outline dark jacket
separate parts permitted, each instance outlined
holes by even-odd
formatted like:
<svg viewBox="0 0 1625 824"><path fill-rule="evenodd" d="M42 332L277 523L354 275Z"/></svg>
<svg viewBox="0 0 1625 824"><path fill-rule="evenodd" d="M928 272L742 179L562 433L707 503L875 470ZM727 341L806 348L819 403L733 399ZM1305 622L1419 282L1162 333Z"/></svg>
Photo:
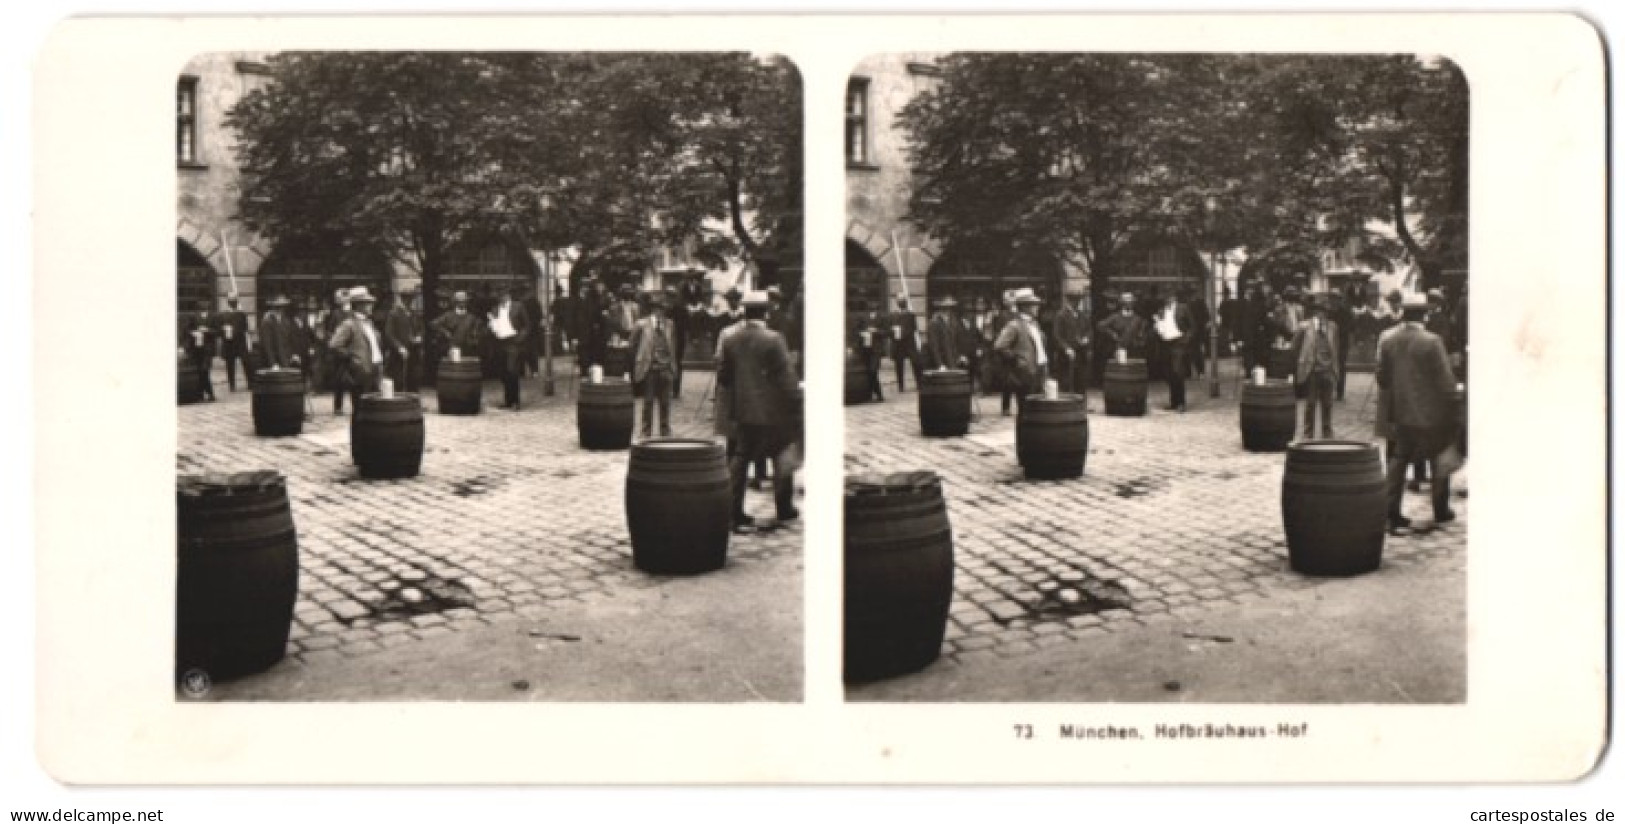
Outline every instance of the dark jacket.
<svg viewBox="0 0 1625 824"><path fill-rule="evenodd" d="M1443 341L1417 323L1405 322L1384 334L1380 341L1375 375L1378 386L1387 392L1387 417L1395 425L1408 427L1431 428L1447 426L1453 422L1455 409L1453 395L1456 383Z"/></svg>
<svg viewBox="0 0 1625 824"><path fill-rule="evenodd" d="M958 346L958 336L955 322L944 312L940 312L929 321L927 328L927 346L922 355L924 368L929 369L947 368L952 369L959 368L961 355Z"/></svg>
<svg viewBox="0 0 1625 824"><path fill-rule="evenodd" d="M763 327L759 322L748 321L723 342L717 376L718 383L731 391L732 420L743 426L790 426L793 419L794 405L798 390L796 377L790 366L788 350L782 336Z"/></svg>
<svg viewBox="0 0 1625 824"><path fill-rule="evenodd" d="M432 326L434 334L442 340L447 348L458 348L461 354L472 357L478 353L484 330L484 325L478 316L469 311L459 315L454 309L442 314L433 321Z"/></svg>
<svg viewBox="0 0 1625 824"><path fill-rule="evenodd" d="M214 315L210 324L218 339L221 353L234 353L244 351L246 347L248 328L246 316L242 311L227 309Z"/></svg>
<svg viewBox="0 0 1625 824"><path fill-rule="evenodd" d="M261 322L259 335L260 347L266 366L281 368L292 366L295 358L303 360L304 351L295 343L293 321L275 310L266 313Z"/></svg>

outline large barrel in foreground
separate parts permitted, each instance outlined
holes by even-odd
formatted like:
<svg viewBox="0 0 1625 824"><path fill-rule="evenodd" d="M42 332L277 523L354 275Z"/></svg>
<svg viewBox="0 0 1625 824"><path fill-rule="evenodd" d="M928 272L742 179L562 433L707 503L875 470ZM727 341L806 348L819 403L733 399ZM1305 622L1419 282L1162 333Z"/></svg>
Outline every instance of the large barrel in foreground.
<svg viewBox="0 0 1625 824"><path fill-rule="evenodd" d="M181 354L177 359L177 400L180 405L197 403L203 401L203 388L195 365L191 359Z"/></svg>
<svg viewBox="0 0 1625 824"><path fill-rule="evenodd" d="M215 681L261 671L278 662L285 654L298 586L298 542L283 477L272 471L209 476L180 476L177 481L176 675L198 669Z"/></svg>
<svg viewBox="0 0 1625 824"><path fill-rule="evenodd" d="M625 508L635 567L658 574L697 574L717 569L725 565L730 535L730 479L724 445L707 440L685 439L653 439L632 446L625 485Z"/></svg>
<svg viewBox="0 0 1625 824"><path fill-rule="evenodd" d="M1277 452L1285 450L1293 437L1297 406L1290 381L1269 381L1262 386L1249 382L1243 385L1240 400L1240 426L1244 450L1257 452Z"/></svg>
<svg viewBox="0 0 1625 824"><path fill-rule="evenodd" d="M256 373L251 406L255 432L262 436L281 436L301 434L306 400L306 385L301 371L297 369L264 369Z"/></svg>
<svg viewBox="0 0 1625 824"><path fill-rule="evenodd" d="M1146 362L1140 359L1129 359L1122 363L1113 360L1106 364L1104 378L1104 402L1106 414L1113 416L1143 416L1146 412L1146 403L1148 372Z"/></svg>
<svg viewBox="0 0 1625 824"><path fill-rule="evenodd" d="M848 682L868 681L918 671L940 656L953 589L953 538L939 479L933 472L913 472L879 476L857 476L846 479L844 502L844 676Z"/></svg>
<svg viewBox="0 0 1625 824"><path fill-rule="evenodd" d="M1282 486L1282 514L1292 569L1310 575L1339 576L1357 575L1377 569L1381 561L1386 529L1386 481L1379 451L1375 445L1353 441L1324 440L1294 443L1288 447Z"/></svg>
<svg viewBox="0 0 1625 824"><path fill-rule="evenodd" d="M352 456L362 478L379 479L414 477L419 474L425 441L424 423L419 397L414 394L399 394L387 399L379 394L367 394L361 398L354 411L351 421Z"/></svg>
<svg viewBox="0 0 1625 824"><path fill-rule="evenodd" d="M440 414L457 415L474 415L480 413L482 384L481 361L477 358L460 358L457 362L446 358L440 361L435 377L438 410Z"/></svg>
<svg viewBox="0 0 1625 824"><path fill-rule="evenodd" d="M1088 450L1088 425L1084 395L1061 394L1055 400L1036 395L1027 397L1017 420L1015 437L1018 460L1028 478L1041 479L1075 478L1082 474Z"/></svg>
<svg viewBox="0 0 1625 824"><path fill-rule="evenodd" d="M970 376L967 371L955 369L921 371L919 378L918 412L922 433L927 436L941 437L965 435L968 431L972 405Z"/></svg>
<svg viewBox="0 0 1625 824"><path fill-rule="evenodd" d="M634 402L630 383L624 380L608 379L599 384L581 383L577 411L579 440L582 448L590 450L614 450L625 449L629 446L634 422Z"/></svg>

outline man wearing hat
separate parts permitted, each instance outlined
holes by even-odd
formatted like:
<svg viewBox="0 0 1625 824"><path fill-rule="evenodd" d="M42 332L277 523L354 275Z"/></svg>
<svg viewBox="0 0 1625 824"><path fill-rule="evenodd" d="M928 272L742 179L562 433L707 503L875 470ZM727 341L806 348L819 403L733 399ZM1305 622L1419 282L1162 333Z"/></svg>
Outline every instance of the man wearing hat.
<svg viewBox="0 0 1625 824"><path fill-rule="evenodd" d="M905 392L905 362L909 370L917 370L918 350L918 321L910 307L906 295L899 293L894 296L895 308L886 318L890 334L889 338L891 353L895 368L898 392Z"/></svg>
<svg viewBox="0 0 1625 824"><path fill-rule="evenodd" d="M788 465L798 411L798 386L783 336L764 327L769 300L762 292L754 292L744 301L745 319L722 343L717 375L718 384L730 392L733 419L738 432L739 446L729 462L733 496L732 521L735 532L749 532L755 524L744 508L748 465L762 458L774 459L773 483L777 519L783 523L800 515L794 506L794 472Z"/></svg>
<svg viewBox="0 0 1625 824"><path fill-rule="evenodd" d="M1295 285L1288 285L1282 292L1282 301L1273 309L1272 316L1276 330L1275 335L1277 344L1283 346L1289 342L1301 325L1305 315L1303 307L1300 302L1300 289Z"/></svg>
<svg viewBox="0 0 1625 824"><path fill-rule="evenodd" d="M1295 379L1305 398L1302 438L1308 440L1314 438L1316 410L1320 410L1321 429L1320 436L1327 439L1334 437L1331 420L1333 399L1339 376L1339 332L1337 324L1327 317L1325 298L1318 294L1310 294L1306 303L1309 315L1294 335L1292 347L1295 354Z"/></svg>
<svg viewBox="0 0 1625 824"><path fill-rule="evenodd" d="M1072 292L1067 297L1077 301L1077 308L1064 297L1052 321L1052 336L1057 348L1055 355L1055 372L1061 392L1085 394L1087 390L1086 371L1080 368L1087 350L1088 340L1087 325L1081 312L1083 297L1082 292Z"/></svg>
<svg viewBox="0 0 1625 824"><path fill-rule="evenodd" d="M432 325L433 334L447 353L454 348L458 350L460 357L474 357L479 352L483 333L483 324L469 309L469 294L464 291L456 291L452 298L453 305L451 309L437 317Z"/></svg>
<svg viewBox="0 0 1625 824"><path fill-rule="evenodd" d="M1107 358L1116 357L1116 352L1122 352L1126 358L1144 359L1149 335L1147 323L1135 310L1135 296L1130 292L1123 292L1119 299L1117 312L1101 322L1097 329L1097 339L1100 343L1102 363Z"/></svg>
<svg viewBox="0 0 1625 824"><path fill-rule="evenodd" d="M1163 306L1156 316L1154 327L1158 335L1166 361L1164 365L1169 394L1168 410L1184 412L1186 408L1185 387L1186 368L1191 338L1196 326L1192 313L1187 303L1180 299L1180 292L1169 289Z"/></svg>
<svg viewBox="0 0 1625 824"><path fill-rule="evenodd" d="M269 302L269 309L261 319L259 343L267 368L279 369L300 367L304 361L301 350L296 343L297 329L296 322L290 314L291 301L285 296L279 295Z"/></svg>
<svg viewBox="0 0 1625 824"><path fill-rule="evenodd" d="M1049 370L1049 359L1044 346L1043 333L1034 315L1042 302L1030 288L1020 288L1011 297L1018 313L1002 330L994 346L994 351L1003 363L1006 373L1006 399L1013 393L1016 399L1018 416L1023 409L1027 395L1040 393ZM1008 414L1008 406L1002 410Z"/></svg>
<svg viewBox="0 0 1625 824"><path fill-rule="evenodd" d="M504 394L504 402L500 408L518 410L520 406L520 376L523 365L524 349L530 328L529 319L522 303L516 300L524 290L520 287L514 287L504 293L500 301L488 314L488 325L496 341L498 357L502 358Z"/></svg>
<svg viewBox="0 0 1625 824"><path fill-rule="evenodd" d="M225 363L229 390L234 392L238 362L243 362L245 382L252 381L246 362L248 328L245 314L239 308L239 298L235 295L231 295L226 298L227 308L216 314L210 324L219 343L219 355Z"/></svg>
<svg viewBox="0 0 1625 824"><path fill-rule="evenodd" d="M869 399L876 401L884 401L882 389L878 373L881 359L881 337L880 322L876 313L870 310L867 300L857 299L854 305L855 312L850 339L852 353L864 366L869 388Z"/></svg>
<svg viewBox="0 0 1625 824"><path fill-rule="evenodd" d="M1402 302L1402 322L1380 338L1375 376L1378 385L1385 393L1386 408L1378 413L1387 420L1394 442L1387 463L1388 522L1391 530L1411 525L1402 512L1406 467L1414 460L1425 458L1436 462L1431 494L1434 524L1446 524L1456 518L1449 506L1450 473L1439 467L1436 460L1452 443L1455 433L1455 381L1444 342L1422 324L1429 309L1425 298L1413 295Z"/></svg>
<svg viewBox="0 0 1625 824"><path fill-rule="evenodd" d="M216 344L215 330L209 310L210 301L200 300L197 304L197 310L182 326L181 347L185 355L192 361L204 397L210 401L217 400L212 388L211 373Z"/></svg>
<svg viewBox="0 0 1625 824"><path fill-rule="evenodd" d="M652 437L654 416L658 412L660 437L671 436L670 403L673 385L679 369L676 339L674 326L667 317L666 300L652 298L649 302L650 314L637 322L631 335L631 348L633 355L633 382L642 387L643 404L641 434L645 438Z"/></svg>
<svg viewBox="0 0 1625 824"><path fill-rule="evenodd" d="M944 296L932 302L935 311L927 326L925 350L921 354L923 368L927 370L960 369L965 367L967 360L958 350L959 337L952 313L959 303L951 296Z"/></svg>
<svg viewBox="0 0 1625 824"><path fill-rule="evenodd" d="M365 287L356 287L347 295L351 315L341 322L328 345L340 367L338 387L335 391L334 415L342 414L345 390L350 394L353 406L358 407L361 395L377 391L381 371L385 361L384 342L370 315L376 301Z"/></svg>
<svg viewBox="0 0 1625 824"><path fill-rule="evenodd" d="M980 314L975 307L985 307L985 299L978 297L974 303L965 307L951 307L949 312L954 324L955 351L965 363L972 386L972 392L976 393L983 382L982 368L983 358L986 347L982 339L979 323Z"/></svg>

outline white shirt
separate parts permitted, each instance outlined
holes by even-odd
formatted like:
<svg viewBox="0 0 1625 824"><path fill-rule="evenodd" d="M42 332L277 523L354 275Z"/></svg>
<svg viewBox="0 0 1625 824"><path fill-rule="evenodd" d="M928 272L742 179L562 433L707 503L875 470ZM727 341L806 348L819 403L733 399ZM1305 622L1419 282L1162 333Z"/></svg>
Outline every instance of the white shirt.
<svg viewBox="0 0 1625 824"><path fill-rule="evenodd" d="M358 318L363 333L366 337L371 349L373 363L378 364L383 362L383 357L381 351L375 332L371 323L363 318Z"/></svg>
<svg viewBox="0 0 1625 824"><path fill-rule="evenodd" d="M1037 366L1046 366L1048 361L1043 341L1043 336L1035 320L1026 314L1021 314L1019 316L1033 341L1037 356Z"/></svg>

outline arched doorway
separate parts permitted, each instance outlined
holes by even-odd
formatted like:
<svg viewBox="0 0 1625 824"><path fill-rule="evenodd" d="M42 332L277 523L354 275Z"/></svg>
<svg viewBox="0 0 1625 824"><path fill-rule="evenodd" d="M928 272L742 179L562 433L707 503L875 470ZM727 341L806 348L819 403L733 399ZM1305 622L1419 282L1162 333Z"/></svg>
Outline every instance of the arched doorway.
<svg viewBox="0 0 1625 824"><path fill-rule="evenodd" d="M177 239L177 308L176 323L178 329L184 322L184 317L195 313L202 302L212 311L216 308L216 272L203 256L187 242Z"/></svg>
<svg viewBox="0 0 1625 824"><path fill-rule="evenodd" d="M528 250L494 231L475 234L454 245L447 253L445 266L439 278L436 311L431 312L426 301L425 314L436 315L439 308L449 307L451 295L457 291L465 291L470 295L470 311L483 312L500 301L502 294L516 286L529 290L535 288L540 271Z"/></svg>
<svg viewBox="0 0 1625 824"><path fill-rule="evenodd" d="M1146 234L1134 238L1120 251L1107 288L1113 293L1132 292L1141 311L1147 313L1154 311L1164 296L1188 288L1192 294L1211 301L1209 284L1210 272L1199 252L1187 243L1157 235Z"/></svg>
<svg viewBox="0 0 1625 824"><path fill-rule="evenodd" d="M327 306L336 290L364 287L377 296L388 292L393 270L384 254L371 247L350 243L336 237L308 238L287 238L278 242L257 274L257 292L262 306L277 295L287 296L300 309Z"/></svg>
<svg viewBox="0 0 1625 824"><path fill-rule="evenodd" d="M963 306L972 306L979 298L992 308L1001 306L1003 292L1028 287L1045 301L1045 309L1051 308L1054 299L1062 293L1064 270L1059 261L1047 252L1000 239L996 240L963 240L950 243L928 272L927 279L928 298L933 301L950 295Z"/></svg>

